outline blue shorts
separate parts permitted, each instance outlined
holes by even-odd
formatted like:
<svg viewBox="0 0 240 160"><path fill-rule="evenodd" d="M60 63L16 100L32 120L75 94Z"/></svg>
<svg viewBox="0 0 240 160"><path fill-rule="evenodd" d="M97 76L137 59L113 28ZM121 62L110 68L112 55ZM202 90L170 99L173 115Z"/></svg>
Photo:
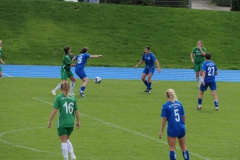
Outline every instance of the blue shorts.
<svg viewBox="0 0 240 160"><path fill-rule="evenodd" d="M202 83L201 82L200 90L202 91L206 91L208 87L209 86L211 90L212 92L212 90L216 90L217 89L216 84L216 82L214 81L210 82L205 82L205 86L204 87Z"/></svg>
<svg viewBox="0 0 240 160"><path fill-rule="evenodd" d="M177 137L179 139L183 138L185 136L186 132L185 131L183 132L178 132L180 133L172 132L168 132L168 136L171 137Z"/></svg>
<svg viewBox="0 0 240 160"><path fill-rule="evenodd" d="M143 73L148 74L146 75L151 74L153 75L155 70L155 68L149 68L151 69L145 68L143 71Z"/></svg>
<svg viewBox="0 0 240 160"><path fill-rule="evenodd" d="M79 77L80 78L82 79L88 76L86 74L84 70L85 69L77 69L76 71L75 69L75 72Z"/></svg>

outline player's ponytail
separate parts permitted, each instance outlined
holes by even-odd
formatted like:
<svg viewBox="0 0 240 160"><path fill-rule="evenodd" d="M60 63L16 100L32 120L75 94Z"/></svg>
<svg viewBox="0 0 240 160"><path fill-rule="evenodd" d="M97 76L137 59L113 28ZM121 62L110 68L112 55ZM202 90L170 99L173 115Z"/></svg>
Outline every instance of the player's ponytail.
<svg viewBox="0 0 240 160"><path fill-rule="evenodd" d="M169 100L170 99L171 102L175 102L173 101L177 100L177 97L174 90L172 89L168 89L166 92L166 96Z"/></svg>
<svg viewBox="0 0 240 160"><path fill-rule="evenodd" d="M61 87L61 89L65 96L68 97L69 93L69 89L70 87L67 81L63 81L65 82L62 82Z"/></svg>
<svg viewBox="0 0 240 160"><path fill-rule="evenodd" d="M68 46L64 47L65 56L66 55L67 55L69 50L71 49L69 48L71 47Z"/></svg>
<svg viewBox="0 0 240 160"><path fill-rule="evenodd" d="M82 53L87 53L88 49L89 48L85 47L79 52Z"/></svg>

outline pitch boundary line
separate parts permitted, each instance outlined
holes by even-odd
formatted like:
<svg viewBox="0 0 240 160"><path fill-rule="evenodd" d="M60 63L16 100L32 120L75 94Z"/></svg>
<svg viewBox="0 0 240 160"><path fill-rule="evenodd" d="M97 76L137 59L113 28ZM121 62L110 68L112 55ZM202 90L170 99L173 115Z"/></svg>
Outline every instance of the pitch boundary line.
<svg viewBox="0 0 240 160"><path fill-rule="evenodd" d="M116 128L122 130L132 133L136 135L141 136L145 138L147 138L151 140L155 141L168 145L168 143L159 139L151 137L152 136L148 136L144 134L131 130L127 129L111 123L109 122L104 121L100 119L95 118L84 114L80 113L80 115L96 121L100 122L105 124ZM190 154L202 159L207 160L212 160L206 157L204 157L196 153L192 152L190 152ZM48 104L52 106L53 106L53 104L43 100L43 99L38 98L34 97L32 98L39 101L40 101L46 104ZM180 149L180 147L177 147L177 149Z"/></svg>
<svg viewBox="0 0 240 160"><path fill-rule="evenodd" d="M4 132L0 133L0 141L6 144L19 148L21 148L37 152L50 154L57 155L62 155L62 154L50 152L49 151L45 151L41 150L28 147L24 146L18 145L15 144L2 139L2 137L3 135L15 132L21 131L32 130L45 128L47 127L33 127L31 128L19 129L13 130L6 132ZM82 158L85 159L96 160L98 159L94 159L87 157L78 157L82 159Z"/></svg>

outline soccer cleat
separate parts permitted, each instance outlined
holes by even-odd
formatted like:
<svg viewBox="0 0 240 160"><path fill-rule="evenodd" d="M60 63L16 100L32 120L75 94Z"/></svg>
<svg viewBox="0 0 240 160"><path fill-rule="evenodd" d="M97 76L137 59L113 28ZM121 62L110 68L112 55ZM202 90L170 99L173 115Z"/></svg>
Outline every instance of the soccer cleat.
<svg viewBox="0 0 240 160"><path fill-rule="evenodd" d="M217 107L215 107L215 111L218 111L220 109Z"/></svg>
<svg viewBox="0 0 240 160"><path fill-rule="evenodd" d="M51 91L54 96L56 95L56 91L54 90Z"/></svg>
<svg viewBox="0 0 240 160"><path fill-rule="evenodd" d="M76 95L72 92L73 93L68 93L73 96L74 96Z"/></svg>
<svg viewBox="0 0 240 160"><path fill-rule="evenodd" d="M201 107L196 107L196 110L201 110Z"/></svg>
<svg viewBox="0 0 240 160"><path fill-rule="evenodd" d="M71 160L76 160L76 156L74 155L72 155L71 158Z"/></svg>
<svg viewBox="0 0 240 160"><path fill-rule="evenodd" d="M87 97L85 96L83 91L79 91L79 94L83 97Z"/></svg>
<svg viewBox="0 0 240 160"><path fill-rule="evenodd" d="M148 87L144 92L150 93L152 89L152 87L149 91L148 89Z"/></svg>

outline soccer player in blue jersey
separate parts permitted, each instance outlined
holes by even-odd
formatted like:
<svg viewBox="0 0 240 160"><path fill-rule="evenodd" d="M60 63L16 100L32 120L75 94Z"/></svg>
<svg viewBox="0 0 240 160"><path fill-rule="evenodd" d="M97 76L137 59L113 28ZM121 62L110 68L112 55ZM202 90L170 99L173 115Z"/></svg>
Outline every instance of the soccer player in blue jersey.
<svg viewBox="0 0 240 160"><path fill-rule="evenodd" d="M176 140L178 137L179 144L182 151L183 156L184 160L189 160L189 154L188 150L186 146L185 137L186 132L185 121L185 114L184 109L180 101L177 100L177 97L174 90L169 88L166 92L166 97L168 101L164 104L163 103L161 115L162 119L162 124L160 129L159 138L162 138L162 135L167 121L168 123L167 133L168 135L168 142L170 150L170 160L176 160L176 156L175 152L176 148Z"/></svg>
<svg viewBox="0 0 240 160"><path fill-rule="evenodd" d="M135 69L138 68L139 65L143 63L144 60L146 65L145 67L142 74L141 78L144 83L145 84L147 88L144 92L150 93L152 88L151 87L152 80L151 79L154 73L155 69L154 61L155 62L156 62L158 69L159 74L161 71L159 63L157 59L154 55L150 50L150 47L148 46L146 46L144 52L142 56L142 58L139 62L135 67ZM148 78L146 81L146 76L148 76Z"/></svg>
<svg viewBox="0 0 240 160"><path fill-rule="evenodd" d="M202 99L204 91L206 91L208 87L210 87L212 94L212 95L214 99L215 109L217 112L219 108L218 105L218 98L216 92L217 87L216 86L215 77L218 73L217 67L213 61L210 61L211 57L211 55L210 53L206 53L205 56L205 61L202 66L202 82L200 88L198 100L198 107L195 109L200 110L201 110L202 103Z"/></svg>
<svg viewBox="0 0 240 160"><path fill-rule="evenodd" d="M75 72L83 82L80 88L79 93L82 97L86 97L84 93L85 88L87 84L89 81L87 76L84 70L85 64L87 63L87 59L90 58L99 58L104 56L100 55L92 55L88 53L88 49L89 48L85 47L79 52L81 53L77 56L76 57L76 63Z"/></svg>

